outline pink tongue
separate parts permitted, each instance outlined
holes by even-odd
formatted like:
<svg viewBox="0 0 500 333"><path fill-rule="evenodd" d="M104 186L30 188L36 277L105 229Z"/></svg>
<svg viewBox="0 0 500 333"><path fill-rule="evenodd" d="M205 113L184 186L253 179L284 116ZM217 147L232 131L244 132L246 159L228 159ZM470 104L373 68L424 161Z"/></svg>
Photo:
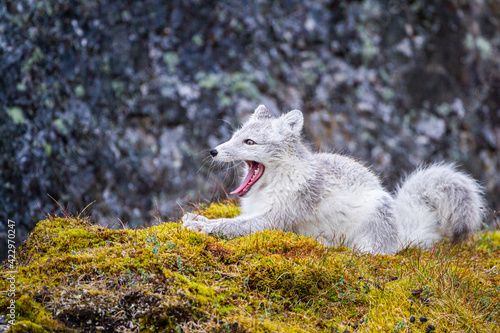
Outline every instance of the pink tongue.
<svg viewBox="0 0 500 333"><path fill-rule="evenodd" d="M253 176L256 169L258 168L259 164L260 163L252 163L252 164L248 171L248 174L242 183L238 188L231 192L229 193L232 194L240 194L240 193L244 188L248 186L251 181L252 176Z"/></svg>

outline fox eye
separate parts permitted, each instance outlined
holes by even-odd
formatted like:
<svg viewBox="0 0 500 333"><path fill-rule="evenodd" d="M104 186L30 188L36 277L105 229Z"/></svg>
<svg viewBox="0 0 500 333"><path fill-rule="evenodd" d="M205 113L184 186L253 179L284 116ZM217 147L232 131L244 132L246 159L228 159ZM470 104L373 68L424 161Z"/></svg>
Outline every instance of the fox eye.
<svg viewBox="0 0 500 333"><path fill-rule="evenodd" d="M244 139L244 143L248 145L253 145L257 144L252 140L250 139L246 139L245 141Z"/></svg>

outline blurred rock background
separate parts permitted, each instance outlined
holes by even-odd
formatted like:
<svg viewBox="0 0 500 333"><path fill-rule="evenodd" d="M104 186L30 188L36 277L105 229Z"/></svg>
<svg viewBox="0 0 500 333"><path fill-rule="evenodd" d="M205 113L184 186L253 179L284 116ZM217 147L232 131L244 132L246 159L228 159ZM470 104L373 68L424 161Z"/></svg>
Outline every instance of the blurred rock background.
<svg viewBox="0 0 500 333"><path fill-rule="evenodd" d="M230 137L233 128L262 103L276 114L298 108L306 113L305 137L319 150L342 152L363 160L381 174L390 190L401 176L422 163L445 160L456 162L485 185L491 209L500 207L500 3L496 0L418 0L414 1L392 0L337 1L290 0L245 2L230 0L215 1L161 0L128 1L4 0L0 2L0 233L4 238L7 219L16 220L18 239L24 239L43 213L61 212L49 195L71 212L78 212L92 202L92 216L103 224L116 225L119 220L131 227L153 222L157 216L173 215L176 205L224 194L220 188L235 187L232 169L209 166L207 150Z"/></svg>

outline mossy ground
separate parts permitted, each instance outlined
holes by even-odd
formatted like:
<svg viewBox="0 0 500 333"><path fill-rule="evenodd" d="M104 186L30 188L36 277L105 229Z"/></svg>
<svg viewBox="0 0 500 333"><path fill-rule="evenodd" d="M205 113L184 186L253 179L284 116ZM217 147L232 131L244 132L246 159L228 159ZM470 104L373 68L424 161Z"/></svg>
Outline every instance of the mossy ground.
<svg viewBox="0 0 500 333"><path fill-rule="evenodd" d="M500 231L481 233L459 246L452 246L443 242L431 250L406 249L395 255L373 255L353 252L344 247L326 248L311 238L278 231L266 231L239 238L225 239L182 229L180 223L166 223L138 230L113 230L93 225L85 219L55 217L40 222L22 247L18 249L17 302L18 323L10 328L11 332L99 331L190 332L203 331L234 332L309 332L313 331L336 332L425 332L431 324L438 332L500 332ZM213 204L200 213L208 217L232 217L240 212L232 203ZM0 280L0 313L5 313L8 302L5 274L9 270L4 266ZM411 315L416 318L415 324L410 322ZM420 317L428 318L422 323Z"/></svg>

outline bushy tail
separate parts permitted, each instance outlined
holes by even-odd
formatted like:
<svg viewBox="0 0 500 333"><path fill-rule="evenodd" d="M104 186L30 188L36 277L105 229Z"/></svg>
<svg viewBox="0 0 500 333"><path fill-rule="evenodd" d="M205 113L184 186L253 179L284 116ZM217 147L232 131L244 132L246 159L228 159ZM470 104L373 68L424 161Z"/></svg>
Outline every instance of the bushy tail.
<svg viewBox="0 0 500 333"><path fill-rule="evenodd" d="M403 243L415 243L429 246L443 236L447 236L456 242L461 241L470 234L480 228L484 213L483 189L473 178L457 170L454 165L446 164L436 164L425 168L421 168L410 174L397 191L395 199L395 215L402 229Z"/></svg>

